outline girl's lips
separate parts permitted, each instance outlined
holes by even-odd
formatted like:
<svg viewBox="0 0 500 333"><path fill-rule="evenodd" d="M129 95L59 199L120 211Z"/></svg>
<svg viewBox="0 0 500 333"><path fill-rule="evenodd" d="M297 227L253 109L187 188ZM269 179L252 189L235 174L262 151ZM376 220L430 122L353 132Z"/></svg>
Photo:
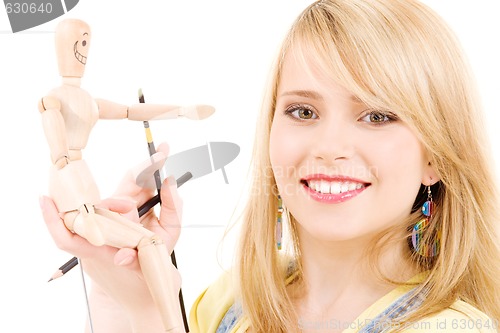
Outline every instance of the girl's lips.
<svg viewBox="0 0 500 333"><path fill-rule="evenodd" d="M334 176L323 174L313 174L305 176L300 180L308 182L312 180L319 180L317 181L323 180L333 182L351 182L365 184L370 184L370 183L359 179L347 176L341 175L332 175Z"/></svg>
<svg viewBox="0 0 500 333"><path fill-rule="evenodd" d="M324 203L339 203L344 202L356 196L364 191L371 184L366 182L356 179L350 177L342 176L311 175L305 178L301 179L301 184L303 185L306 192L312 199Z"/></svg>

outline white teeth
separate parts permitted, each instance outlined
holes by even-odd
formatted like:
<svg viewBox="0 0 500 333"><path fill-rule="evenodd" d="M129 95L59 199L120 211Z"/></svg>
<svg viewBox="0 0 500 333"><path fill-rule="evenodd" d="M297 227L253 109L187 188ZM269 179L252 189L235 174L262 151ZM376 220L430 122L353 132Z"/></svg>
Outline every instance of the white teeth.
<svg viewBox="0 0 500 333"><path fill-rule="evenodd" d="M330 193L330 183L326 181L322 180L320 183L320 192L323 193Z"/></svg>
<svg viewBox="0 0 500 333"><path fill-rule="evenodd" d="M331 182L324 180L308 180L308 187L317 192L324 194L338 194L356 190L363 188L365 186L361 183L355 182Z"/></svg>
<svg viewBox="0 0 500 333"><path fill-rule="evenodd" d="M320 184L319 182L314 182L312 185L314 186L311 188L317 192L320 192Z"/></svg>
<svg viewBox="0 0 500 333"><path fill-rule="evenodd" d="M341 193L341 184L338 182L332 182L331 185L331 192L329 193L337 194Z"/></svg>

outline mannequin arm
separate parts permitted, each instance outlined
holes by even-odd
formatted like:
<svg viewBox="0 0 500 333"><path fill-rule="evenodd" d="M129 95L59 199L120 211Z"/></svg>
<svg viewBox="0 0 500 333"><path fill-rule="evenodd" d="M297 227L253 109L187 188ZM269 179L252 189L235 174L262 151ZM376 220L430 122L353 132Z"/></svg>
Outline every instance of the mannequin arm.
<svg viewBox="0 0 500 333"><path fill-rule="evenodd" d="M128 115L128 106L102 99L95 99L98 106L99 114L99 119L126 119Z"/></svg>
<svg viewBox="0 0 500 333"><path fill-rule="evenodd" d="M147 120L151 120L174 119L181 116L194 120L198 120L206 118L213 114L215 110L213 107L206 105L197 105L185 107L170 105L148 104L142 103L129 106L128 119L142 121Z"/></svg>
<svg viewBox="0 0 500 333"><path fill-rule="evenodd" d="M130 120L143 121L167 119L173 119L182 116L192 119L203 119L213 114L215 110L212 106L204 105L197 105L186 107L174 105L149 104L143 103L128 106L101 99L95 99L99 109L99 117L102 119L123 119L127 118Z"/></svg>
<svg viewBox="0 0 500 333"><path fill-rule="evenodd" d="M41 113L44 132L50 149L52 162L59 170L69 163L69 157L68 146L66 136L66 129L63 117L60 111L61 109L61 104L56 98L48 96L50 97L43 97L40 101L38 107Z"/></svg>

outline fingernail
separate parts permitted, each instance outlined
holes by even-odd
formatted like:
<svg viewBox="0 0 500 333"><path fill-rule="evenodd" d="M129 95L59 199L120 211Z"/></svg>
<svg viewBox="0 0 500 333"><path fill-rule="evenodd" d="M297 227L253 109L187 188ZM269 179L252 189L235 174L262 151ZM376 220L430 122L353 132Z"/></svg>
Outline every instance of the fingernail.
<svg viewBox="0 0 500 333"><path fill-rule="evenodd" d="M167 178L167 182L170 187L176 187L177 185L177 184L176 180L174 176L170 176L168 177Z"/></svg>
<svg viewBox="0 0 500 333"><path fill-rule="evenodd" d="M128 265L132 263L134 258L131 256L126 256L125 258L121 260L118 264L119 266L123 266Z"/></svg>
<svg viewBox="0 0 500 333"><path fill-rule="evenodd" d="M169 176L165 179L164 184L167 185L169 186L167 187L177 186L177 182L175 181L175 177L173 176Z"/></svg>

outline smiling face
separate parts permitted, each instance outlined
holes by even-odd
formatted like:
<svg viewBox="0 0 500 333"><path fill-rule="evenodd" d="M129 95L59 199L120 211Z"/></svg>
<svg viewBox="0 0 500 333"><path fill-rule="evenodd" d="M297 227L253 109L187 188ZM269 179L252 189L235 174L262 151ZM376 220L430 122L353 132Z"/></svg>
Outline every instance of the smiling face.
<svg viewBox="0 0 500 333"><path fill-rule="evenodd" d="M285 57L277 93L276 106L270 136L270 158L278 188L284 203L298 222L298 231L301 242L306 238L328 241L343 241L368 237L388 227L402 222L410 213L421 183L428 183L431 170L423 148L416 136L397 116L397 111L373 110L361 102L347 90L320 72L305 53L305 61L298 61L291 50Z"/></svg>
<svg viewBox="0 0 500 333"><path fill-rule="evenodd" d="M84 72L90 45L90 28L86 23L80 20L72 19L68 19L60 22L56 29L56 50L58 61L60 75L64 77L82 77Z"/></svg>

